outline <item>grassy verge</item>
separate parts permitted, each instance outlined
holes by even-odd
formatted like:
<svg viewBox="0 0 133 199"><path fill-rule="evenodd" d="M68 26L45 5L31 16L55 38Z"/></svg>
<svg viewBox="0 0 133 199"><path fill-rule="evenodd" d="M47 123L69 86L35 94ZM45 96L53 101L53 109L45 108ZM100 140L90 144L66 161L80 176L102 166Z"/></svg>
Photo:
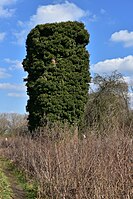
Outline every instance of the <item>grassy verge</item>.
<svg viewBox="0 0 133 199"><path fill-rule="evenodd" d="M11 194L12 192L10 187L10 183L7 181L12 181L10 182L16 181L25 193L26 197L26 199L36 199L37 191L37 186L34 182L30 180L30 181L27 180L23 172L19 171L11 161L1 158L0 159L0 166L4 171L6 170L5 174L6 173L10 173L10 177L7 178L3 171L1 174L0 172L0 199L11 199ZM2 190L3 193L2 194L1 191ZM2 198L1 196L3 194Z"/></svg>
<svg viewBox="0 0 133 199"><path fill-rule="evenodd" d="M11 199L12 193L12 189L11 191L10 185L7 178L4 173L1 169L0 167L0 199Z"/></svg>
<svg viewBox="0 0 133 199"><path fill-rule="evenodd" d="M24 173L19 170L12 164L10 164L10 168L12 169L12 172L15 176L17 180L18 181L25 192L27 197L25 198L30 199L36 199L37 193L37 184L31 180L27 180Z"/></svg>

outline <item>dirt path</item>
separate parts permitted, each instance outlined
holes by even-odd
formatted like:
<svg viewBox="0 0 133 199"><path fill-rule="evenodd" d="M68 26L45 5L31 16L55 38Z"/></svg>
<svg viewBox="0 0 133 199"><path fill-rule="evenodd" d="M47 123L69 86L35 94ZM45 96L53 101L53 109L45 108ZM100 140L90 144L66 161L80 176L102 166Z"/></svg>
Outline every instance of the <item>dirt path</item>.
<svg viewBox="0 0 133 199"><path fill-rule="evenodd" d="M13 192L13 197L11 198L16 199L26 199L26 195L25 192L20 185L10 169L9 168L5 168L7 169L4 169L5 174L8 178L11 188Z"/></svg>
<svg viewBox="0 0 133 199"><path fill-rule="evenodd" d="M18 182L18 181L14 175L11 168L8 168L8 164L6 164L4 160L0 159L0 166L7 177L11 188L13 193L13 194L12 198L15 199L26 199L26 194L25 192Z"/></svg>

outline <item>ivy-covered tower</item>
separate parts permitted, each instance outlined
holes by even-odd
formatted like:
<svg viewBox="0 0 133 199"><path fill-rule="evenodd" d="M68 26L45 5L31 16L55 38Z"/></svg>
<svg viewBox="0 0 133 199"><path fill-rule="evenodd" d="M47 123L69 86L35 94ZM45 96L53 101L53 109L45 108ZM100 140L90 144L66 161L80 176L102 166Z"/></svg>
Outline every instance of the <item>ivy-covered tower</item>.
<svg viewBox="0 0 133 199"><path fill-rule="evenodd" d="M49 122L54 122L58 121L65 122L65 121L71 124L79 122L83 114L85 105L87 101L89 84L90 80L89 65L89 55L86 46L89 42L89 34L85 28L83 23L77 22L72 22L68 22L54 23L50 24L38 25L29 33L26 42L26 47L27 53L26 57L23 61L23 66L25 71L28 72L28 77L25 79L27 88L27 94L29 95L29 99L27 103L27 110L29 113L28 119L29 123L29 130L33 131L37 128L45 125Z"/></svg>

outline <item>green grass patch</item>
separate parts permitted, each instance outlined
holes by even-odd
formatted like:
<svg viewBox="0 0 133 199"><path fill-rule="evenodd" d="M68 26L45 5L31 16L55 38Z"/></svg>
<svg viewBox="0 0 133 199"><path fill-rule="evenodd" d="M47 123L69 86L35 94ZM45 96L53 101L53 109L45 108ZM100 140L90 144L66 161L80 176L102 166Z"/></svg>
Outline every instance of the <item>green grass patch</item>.
<svg viewBox="0 0 133 199"><path fill-rule="evenodd" d="M28 180L26 177L25 173L21 171L17 168L16 167L10 160L7 160L3 158L0 158L0 163L1 167L7 170L9 170L10 174L15 177L15 178L17 182L22 188L24 191L26 195L26 199L36 199L37 197L37 183L32 180ZM10 193L11 191L7 182L7 180L6 175L4 179L7 184L7 185L8 190L4 192ZM1 198L1 193L0 195L0 199L10 199L10 197L5 197ZM5 184L4 187L6 187ZM1 186L0 188L1 190Z"/></svg>
<svg viewBox="0 0 133 199"><path fill-rule="evenodd" d="M7 178L2 170L0 168L0 199L11 199L12 197L11 198L12 194L12 191L10 187L10 185Z"/></svg>
<svg viewBox="0 0 133 199"><path fill-rule="evenodd" d="M24 172L21 171L14 167L14 165L10 165L10 166L12 169L13 173L16 177L21 186L25 192L27 197L27 199L36 199L37 197L37 183L32 180L27 180L26 176L25 176Z"/></svg>

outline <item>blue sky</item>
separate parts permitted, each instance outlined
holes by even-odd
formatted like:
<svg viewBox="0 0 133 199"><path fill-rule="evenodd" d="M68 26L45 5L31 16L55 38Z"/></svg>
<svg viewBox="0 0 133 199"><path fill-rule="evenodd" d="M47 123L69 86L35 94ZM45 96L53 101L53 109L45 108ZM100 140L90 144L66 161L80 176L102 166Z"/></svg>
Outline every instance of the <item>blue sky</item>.
<svg viewBox="0 0 133 199"><path fill-rule="evenodd" d="M109 73L112 71L117 70L122 73L126 81L131 85L133 85L133 21L132 23L133 15L132 9L133 7L133 0L119 0L115 1L103 0L68 0L70 1L57 0L0 0L0 112L9 112L24 113L26 112L25 108L27 101L26 89L24 85L23 78L27 76L23 69L21 64L26 54L25 47L25 43L26 37L30 30L38 24L55 22L66 21L70 20L75 22L75 20L84 22L87 29L90 34L90 43L87 47L90 54L91 74L97 73L101 74L105 73ZM131 103L133 104L133 99Z"/></svg>

